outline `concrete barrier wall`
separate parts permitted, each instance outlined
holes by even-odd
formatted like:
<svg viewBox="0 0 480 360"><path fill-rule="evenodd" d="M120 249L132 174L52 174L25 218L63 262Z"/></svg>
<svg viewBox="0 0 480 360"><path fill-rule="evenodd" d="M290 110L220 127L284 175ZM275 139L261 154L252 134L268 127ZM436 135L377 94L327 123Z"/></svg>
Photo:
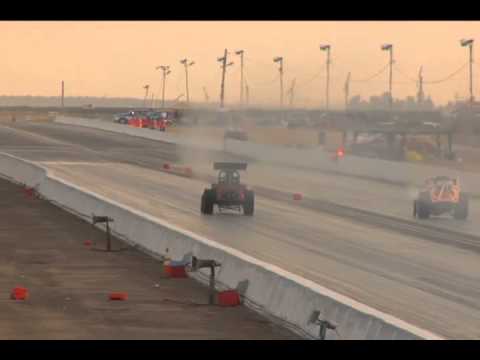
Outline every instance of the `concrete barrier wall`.
<svg viewBox="0 0 480 360"><path fill-rule="evenodd" d="M234 288L242 281L249 280L249 285L245 294L246 304L256 310L289 324L298 332L307 337L314 337L318 335L318 327L308 323L312 311L319 310L324 318L337 324L343 339L440 339L439 336L410 325L387 314L378 311L270 264L259 261L230 247L225 246L154 217L88 191L48 173L46 169L35 164L7 154L0 153L0 173L16 181L36 188L43 197L86 219L93 214L113 217L112 230L128 242L156 256L167 255L176 261L188 254L201 258L214 259L222 264L217 276L219 289ZM207 273L202 272L192 275L201 281L206 279ZM326 339L335 339L337 334L330 332Z"/></svg>
<svg viewBox="0 0 480 360"><path fill-rule="evenodd" d="M37 186L45 181L46 175L46 171L42 169L37 165L30 162L21 160L13 156L5 154L0 154L0 174L16 182L24 185L31 188Z"/></svg>
<svg viewBox="0 0 480 360"><path fill-rule="evenodd" d="M228 139L225 144L225 150L231 153L250 157L257 160L289 166L301 167L339 173L345 175L356 176L378 180L404 184L421 185L427 177L439 175L459 176L464 188L471 193L476 193L480 179L480 174L460 171L445 168L376 159L372 159L348 155L336 162L332 160L332 155L318 148L308 149L287 148L280 146L257 144Z"/></svg>
<svg viewBox="0 0 480 360"><path fill-rule="evenodd" d="M87 127L139 137L154 140L177 144L187 146L192 146L208 150L223 150L223 142L208 142L203 138L187 137L169 133L168 130L166 132L162 132L145 128L138 128L121 124L93 119L89 119L69 117L60 116L55 119L56 123L71 125Z"/></svg>

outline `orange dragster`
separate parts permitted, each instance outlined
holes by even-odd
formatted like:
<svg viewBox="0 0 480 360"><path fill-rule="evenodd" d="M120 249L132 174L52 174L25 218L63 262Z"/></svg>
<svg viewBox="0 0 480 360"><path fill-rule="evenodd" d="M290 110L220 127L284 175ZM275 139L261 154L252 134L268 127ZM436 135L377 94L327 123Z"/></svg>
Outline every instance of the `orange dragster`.
<svg viewBox="0 0 480 360"><path fill-rule="evenodd" d="M468 216L468 198L466 194L461 191L459 180L444 176L437 176L426 180L424 187L420 192L418 197L414 200L413 209L413 216L422 219L427 219L432 215L436 216L448 213L458 220L465 220Z"/></svg>

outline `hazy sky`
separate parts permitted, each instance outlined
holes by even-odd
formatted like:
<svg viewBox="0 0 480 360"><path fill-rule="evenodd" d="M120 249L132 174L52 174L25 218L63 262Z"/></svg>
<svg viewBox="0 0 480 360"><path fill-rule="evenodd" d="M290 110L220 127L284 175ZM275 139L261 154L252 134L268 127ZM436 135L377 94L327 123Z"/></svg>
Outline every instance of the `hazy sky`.
<svg viewBox="0 0 480 360"><path fill-rule="evenodd" d="M54 96L60 93L60 80L65 80L67 96L143 97L143 86L148 83L156 95L160 93L161 75L154 67L164 64L171 66L172 71L167 80L167 98L174 98L185 92L184 68L178 61L185 57L196 61L189 71L191 100L200 101L204 99L202 87L206 87L211 99L219 99L221 68L216 60L226 48L232 51L231 60L236 63L227 70L226 103L237 102L239 98L239 58L232 53L237 49L245 49L245 73L250 89L250 102L265 103L279 103L278 66L271 61L274 56L284 56L284 78L285 90L296 77L295 103L313 106L324 103L325 85L325 52L319 51L319 43L332 44L331 97L332 105L343 106L343 88L347 73L351 72L352 80L368 78L388 63L388 53L379 49L382 43L394 43L395 67L409 77L394 71L394 96L403 98L416 93L415 79L422 64L425 82L445 78L468 61L468 50L459 46L460 38L473 38L480 33L480 22L292 22L203 21L108 22L0 22L1 39L0 44L0 95L39 95ZM434 85L425 85L425 90L436 103L445 103L457 94L462 97L468 96L468 67L449 81ZM350 84L350 94L365 97L386 91L388 71L369 82ZM474 85L479 78L480 68L479 63L474 65ZM480 91L480 86L473 86Z"/></svg>

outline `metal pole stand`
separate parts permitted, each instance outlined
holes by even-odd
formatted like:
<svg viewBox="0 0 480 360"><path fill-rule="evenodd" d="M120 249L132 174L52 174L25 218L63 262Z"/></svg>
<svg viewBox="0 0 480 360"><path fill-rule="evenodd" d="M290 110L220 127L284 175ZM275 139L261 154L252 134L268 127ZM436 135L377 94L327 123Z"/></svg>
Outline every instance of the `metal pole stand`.
<svg viewBox="0 0 480 360"><path fill-rule="evenodd" d="M111 251L111 235L109 223L114 221L113 219L108 217L109 216L97 216L93 215L92 218L92 224L94 225L98 223L106 223L107 243L107 247L106 251L109 252Z"/></svg>
<svg viewBox="0 0 480 360"><path fill-rule="evenodd" d="M197 271L202 268L210 268L209 285L209 305L214 305L215 299L215 268L222 265L214 260L209 260L199 259L192 255L191 267L192 271Z"/></svg>

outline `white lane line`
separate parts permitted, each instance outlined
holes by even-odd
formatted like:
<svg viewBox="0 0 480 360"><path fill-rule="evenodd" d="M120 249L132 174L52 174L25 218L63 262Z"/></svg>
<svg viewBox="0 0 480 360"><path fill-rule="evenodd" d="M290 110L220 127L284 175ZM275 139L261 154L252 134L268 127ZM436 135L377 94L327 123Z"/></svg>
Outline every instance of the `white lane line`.
<svg viewBox="0 0 480 360"><path fill-rule="evenodd" d="M100 166L113 165L116 163L100 162L85 162L77 161L79 162L71 161L38 161L38 163L46 165L50 165L54 166L59 165L59 166L66 165L79 165L96 166Z"/></svg>

